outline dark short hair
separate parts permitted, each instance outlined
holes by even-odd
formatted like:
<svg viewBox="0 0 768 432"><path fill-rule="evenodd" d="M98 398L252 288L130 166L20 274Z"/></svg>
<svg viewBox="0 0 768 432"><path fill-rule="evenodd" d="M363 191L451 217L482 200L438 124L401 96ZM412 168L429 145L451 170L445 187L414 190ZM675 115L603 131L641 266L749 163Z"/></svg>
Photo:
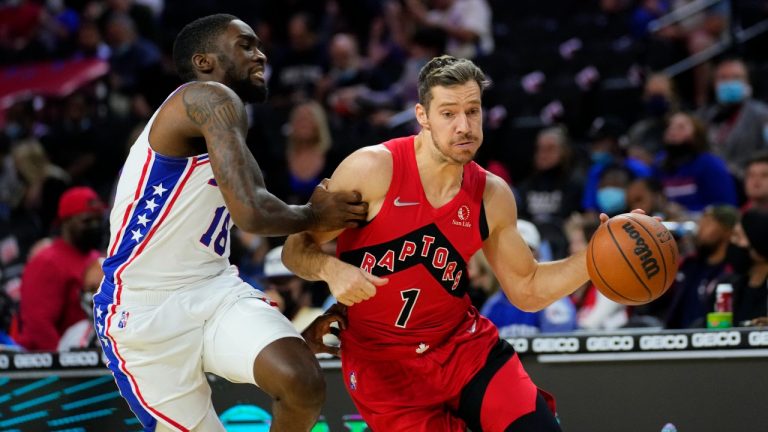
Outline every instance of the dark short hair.
<svg viewBox="0 0 768 432"><path fill-rule="evenodd" d="M738 222L739 222L740 216L739 210L735 207L731 205L721 204L714 205L710 205L705 208L702 214L710 216L718 222L722 226L729 229L733 229Z"/></svg>
<svg viewBox="0 0 768 432"><path fill-rule="evenodd" d="M768 151L764 150L763 150L756 153L747 161L746 166L747 168L755 164L768 164Z"/></svg>
<svg viewBox="0 0 768 432"><path fill-rule="evenodd" d="M174 41L173 50L173 59L178 74L182 80L187 81L195 80L197 76L195 69L192 63L192 55L199 53L206 53L217 52L215 42L219 35L225 31L230 22L239 18L229 14L215 14L200 18L186 25L179 33Z"/></svg>
<svg viewBox="0 0 768 432"><path fill-rule="evenodd" d="M475 81L479 85L481 92L488 87L489 82L482 70L471 61L466 59L461 59L448 55L432 58L421 70L418 77L418 89L419 103L428 108L432 98L431 89L436 86L442 86L449 87L463 84L470 81Z"/></svg>

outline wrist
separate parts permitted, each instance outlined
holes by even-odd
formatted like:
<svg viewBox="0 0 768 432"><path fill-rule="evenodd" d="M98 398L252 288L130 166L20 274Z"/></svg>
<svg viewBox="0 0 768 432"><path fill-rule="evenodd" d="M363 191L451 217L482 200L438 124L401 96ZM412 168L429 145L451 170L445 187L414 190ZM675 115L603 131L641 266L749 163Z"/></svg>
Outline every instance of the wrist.
<svg viewBox="0 0 768 432"><path fill-rule="evenodd" d="M314 208L310 202L306 204L298 207L302 222L302 231L313 231L316 226L317 226L318 218Z"/></svg>

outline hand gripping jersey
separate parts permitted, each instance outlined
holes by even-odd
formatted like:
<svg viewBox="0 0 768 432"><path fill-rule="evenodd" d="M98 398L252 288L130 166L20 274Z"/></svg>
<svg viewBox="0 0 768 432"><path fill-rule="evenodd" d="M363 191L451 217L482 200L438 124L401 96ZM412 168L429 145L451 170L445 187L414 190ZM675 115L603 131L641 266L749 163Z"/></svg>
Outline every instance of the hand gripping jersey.
<svg viewBox="0 0 768 432"><path fill-rule="evenodd" d="M340 259L375 275L389 279L388 284L377 288L377 294L370 299L354 305L348 309L349 327L342 334L342 345L345 353L378 358L414 356L436 347L458 333L476 336L480 333L491 333L494 338L498 337L492 324L478 315L467 294L468 279L466 263L481 246L488 230L482 201L487 173L473 161L465 165L461 189L451 201L438 208L433 208L426 197L416 163L413 136L383 143L393 157L393 175L385 200L379 213L365 227L343 231L337 241L337 254Z"/></svg>
<svg viewBox="0 0 768 432"><path fill-rule="evenodd" d="M167 157L152 151L149 140L149 133L157 115L156 111L132 147L121 172L110 217L110 241L107 258L103 264L105 279L98 296L101 301L120 303L121 296L126 292L169 291L218 275L228 268L230 216L213 175L208 155L204 154L186 158Z"/></svg>

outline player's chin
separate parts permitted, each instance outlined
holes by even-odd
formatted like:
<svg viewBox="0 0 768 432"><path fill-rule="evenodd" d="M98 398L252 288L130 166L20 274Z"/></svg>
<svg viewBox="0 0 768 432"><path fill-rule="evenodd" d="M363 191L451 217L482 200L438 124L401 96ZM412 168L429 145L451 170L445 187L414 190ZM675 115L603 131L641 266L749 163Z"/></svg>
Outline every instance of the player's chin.
<svg viewBox="0 0 768 432"><path fill-rule="evenodd" d="M268 89L266 83L262 80L253 78L250 84L244 92L243 99L246 103L264 103L267 99L268 93Z"/></svg>
<svg viewBox="0 0 768 432"><path fill-rule="evenodd" d="M465 164L470 162L474 160L476 153L476 149L465 149L458 151L453 154L453 160L458 163Z"/></svg>

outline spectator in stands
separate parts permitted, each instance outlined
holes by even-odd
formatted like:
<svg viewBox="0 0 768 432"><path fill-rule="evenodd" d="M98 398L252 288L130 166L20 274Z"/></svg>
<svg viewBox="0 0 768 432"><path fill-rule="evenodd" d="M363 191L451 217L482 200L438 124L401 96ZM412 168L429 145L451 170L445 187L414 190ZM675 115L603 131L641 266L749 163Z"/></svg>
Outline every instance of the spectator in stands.
<svg viewBox="0 0 768 432"><path fill-rule="evenodd" d="M608 167L602 171L598 184L597 197L597 210L612 216L630 211L627 202L627 190L634 177L628 169L622 166L613 165Z"/></svg>
<svg viewBox="0 0 768 432"><path fill-rule="evenodd" d="M106 22L114 15L128 15L134 23L137 31L141 38L154 42L159 42L159 30L158 23L151 8L142 1L130 0L107 0L106 2L108 9L101 18Z"/></svg>
<svg viewBox="0 0 768 432"><path fill-rule="evenodd" d="M590 140L590 157L592 162L587 173L582 202L582 210L589 212L603 211L598 202L598 191L603 174L608 168L621 168L629 172L629 177L623 187L633 178L646 177L650 176L652 172L651 168L642 162L632 157L627 157L624 152L624 148L620 144L624 131L622 121L614 117L599 117L594 120L589 132ZM625 197L619 197L620 193L617 189L608 189L603 192L603 205L610 201L611 207L624 207L618 204L624 201Z"/></svg>
<svg viewBox="0 0 768 432"><path fill-rule="evenodd" d="M98 107L95 99L85 91L77 91L60 102L61 114L50 122L50 133L41 139L48 157L52 163L64 169L73 184L90 185L104 196L108 194L114 179L122 163L122 157L126 150L121 137L116 136L116 130L107 126L102 118L97 115Z"/></svg>
<svg viewBox="0 0 768 432"><path fill-rule="evenodd" d="M668 291L657 301L668 306L665 321L665 328L685 328L706 326L705 319L707 313L713 310L715 299L715 288L718 282L732 273L734 269L727 259L732 233L740 217L736 207L725 205L707 207L698 219L698 228L694 238L695 252L684 259L679 268L675 281Z"/></svg>
<svg viewBox="0 0 768 432"><path fill-rule="evenodd" d="M595 330L613 330L624 326L628 321L628 308L607 298L601 294L591 282L588 282L572 294L571 299L576 308L576 321L578 329ZM575 214L566 222L565 230L569 240L570 254L576 253L587 248L590 239L599 225L599 220L585 217L579 214Z"/></svg>
<svg viewBox="0 0 768 432"><path fill-rule="evenodd" d="M292 109L287 127L287 131L285 151L286 167L278 170L270 169L273 178L267 183L272 193L289 203L296 204L306 202L316 187L323 178L330 177L334 165L328 164L327 158L332 144L327 118L324 110L320 104L314 101L306 101L297 105Z"/></svg>
<svg viewBox="0 0 768 432"><path fill-rule="evenodd" d="M281 256L283 247L279 246L269 251L266 256L264 266L264 291L276 304L280 310L293 324L298 330L303 330L317 317L324 312L321 308L313 306L309 283L293 274L283 263Z"/></svg>
<svg viewBox="0 0 768 432"><path fill-rule="evenodd" d="M316 84L321 80L327 67L326 50L318 40L315 20L307 13L297 13L291 17L288 26L288 44L283 49L278 49L272 57L272 71L269 83L270 91L270 100L273 105L284 106L289 106L314 96L316 92Z"/></svg>
<svg viewBox="0 0 768 432"><path fill-rule="evenodd" d="M102 264L103 260L99 258L91 261L87 266L84 272L83 279L83 285L80 296L80 306L85 313L86 317L67 328L59 341L57 351L66 351L85 348L95 348L99 347L93 322L93 296L99 288L102 279L104 275L102 268Z"/></svg>
<svg viewBox="0 0 768 432"><path fill-rule="evenodd" d="M745 210L752 208L758 208L768 210L768 152L764 151L754 155L747 164L744 182L744 190L747 201L744 207Z"/></svg>
<svg viewBox="0 0 768 432"><path fill-rule="evenodd" d="M644 162L649 166L653 164L656 156L662 148L663 137L667 121L667 115L671 112L678 112L680 104L671 77L663 73L654 73L649 76L645 83L643 94L643 102L645 109L642 118L631 127L628 133L628 154L633 157Z"/></svg>
<svg viewBox="0 0 768 432"><path fill-rule="evenodd" d="M138 92L137 83L142 73L148 69L156 67L161 60L161 54L158 48L150 41L140 37L130 16L123 14L112 14L106 24L106 40L110 47L112 55L110 59L111 73L110 77L112 90L124 95L132 95Z"/></svg>
<svg viewBox="0 0 768 432"><path fill-rule="evenodd" d="M103 40L101 32L97 24L92 21L84 21L78 30L77 39L74 56L76 58L93 58L108 61L111 56L111 49Z"/></svg>
<svg viewBox="0 0 768 432"><path fill-rule="evenodd" d="M48 245L31 257L24 270L21 285L20 317L18 343L27 350L55 350L64 331L73 324L85 318L85 314L80 305L80 295L82 290L84 270L88 264L98 257L103 237L103 218L104 206L95 191L86 187L74 187L66 191L59 201L58 218L61 223L61 235Z"/></svg>
<svg viewBox="0 0 768 432"><path fill-rule="evenodd" d="M688 55L695 55L714 46L725 35L728 28L730 12L728 2L723 0L701 11L688 16L669 25L660 28L652 37L656 40L681 49ZM633 16L633 28L636 35L647 30L647 26L652 20L689 5L696 0L645 0L640 3ZM693 84L693 97L696 107L703 107L708 100L707 83L711 70L711 64L706 62L694 67L692 72ZM651 49L659 49L653 45Z"/></svg>
<svg viewBox="0 0 768 432"><path fill-rule="evenodd" d="M500 337L504 338L534 335L540 333L565 332L574 330L576 326L576 310L570 298L565 297L556 301L538 312L525 312L519 309L510 302L502 290L497 290L486 302L480 312L497 326ZM518 219L517 228L521 236L534 254L534 258L538 259L538 248L541 242L540 235L534 224L522 219ZM493 273L489 274L493 279Z"/></svg>
<svg viewBox="0 0 768 432"><path fill-rule="evenodd" d="M558 126L544 129L538 133L534 155L534 173L517 186L518 207L519 217L532 221L537 227L543 238L551 245L553 258L558 259L567 256L567 240L562 229L563 222L573 213L580 211L583 186L581 179L573 174L572 167L571 151L566 129Z"/></svg>
<svg viewBox="0 0 768 432"><path fill-rule="evenodd" d="M733 300L733 320L736 325L760 318L764 323L768 314L768 211L761 209L751 209L743 214L741 221L742 231L737 234L736 241L739 246L748 248L751 261L749 268L744 272L736 272L730 279L734 289Z"/></svg>
<svg viewBox="0 0 768 432"><path fill-rule="evenodd" d="M32 139L19 141L12 151L15 166L20 178L24 180L25 186L24 207L29 210L35 212L42 232L50 233L57 211L56 204L62 194L67 188L70 182L70 177L63 169L51 163L39 141Z"/></svg>
<svg viewBox="0 0 768 432"><path fill-rule="evenodd" d="M755 152L768 147L768 105L752 98L752 90L746 64L740 59L730 58L722 61L715 67L714 86L717 103L701 111L700 116L709 126L709 139L712 144L712 152L726 160L729 171L739 179L743 178L746 163Z"/></svg>
<svg viewBox="0 0 768 432"><path fill-rule="evenodd" d="M430 0L428 9L421 0L405 0L407 8L419 24L439 29L448 35L446 53L461 58L475 59L476 57L490 55L494 50L494 43L491 24L492 20L492 11L485 0Z"/></svg>
<svg viewBox="0 0 768 432"><path fill-rule="evenodd" d="M737 192L735 182L728 172L723 160L708 151L706 128L698 119L687 113L679 112L671 116L664 137L664 146L665 154L655 167L657 177L663 182L665 194L670 200L679 203L689 211L699 212L710 204L724 204L737 205Z"/></svg>
<svg viewBox="0 0 768 432"><path fill-rule="evenodd" d="M330 61L330 65L329 69L322 79L318 82L316 91L318 100L325 100L327 94L332 93L340 89L367 84L368 78L368 71L365 66L363 57L360 54L357 40L353 35L346 33L338 33L331 38L328 48L328 54Z"/></svg>
<svg viewBox="0 0 768 432"><path fill-rule="evenodd" d="M642 209L649 215L661 217L664 221L683 221L688 219L687 213L684 207L674 202L669 201L663 191L663 186L658 179L651 177L634 179L627 188L627 207L631 209Z"/></svg>

